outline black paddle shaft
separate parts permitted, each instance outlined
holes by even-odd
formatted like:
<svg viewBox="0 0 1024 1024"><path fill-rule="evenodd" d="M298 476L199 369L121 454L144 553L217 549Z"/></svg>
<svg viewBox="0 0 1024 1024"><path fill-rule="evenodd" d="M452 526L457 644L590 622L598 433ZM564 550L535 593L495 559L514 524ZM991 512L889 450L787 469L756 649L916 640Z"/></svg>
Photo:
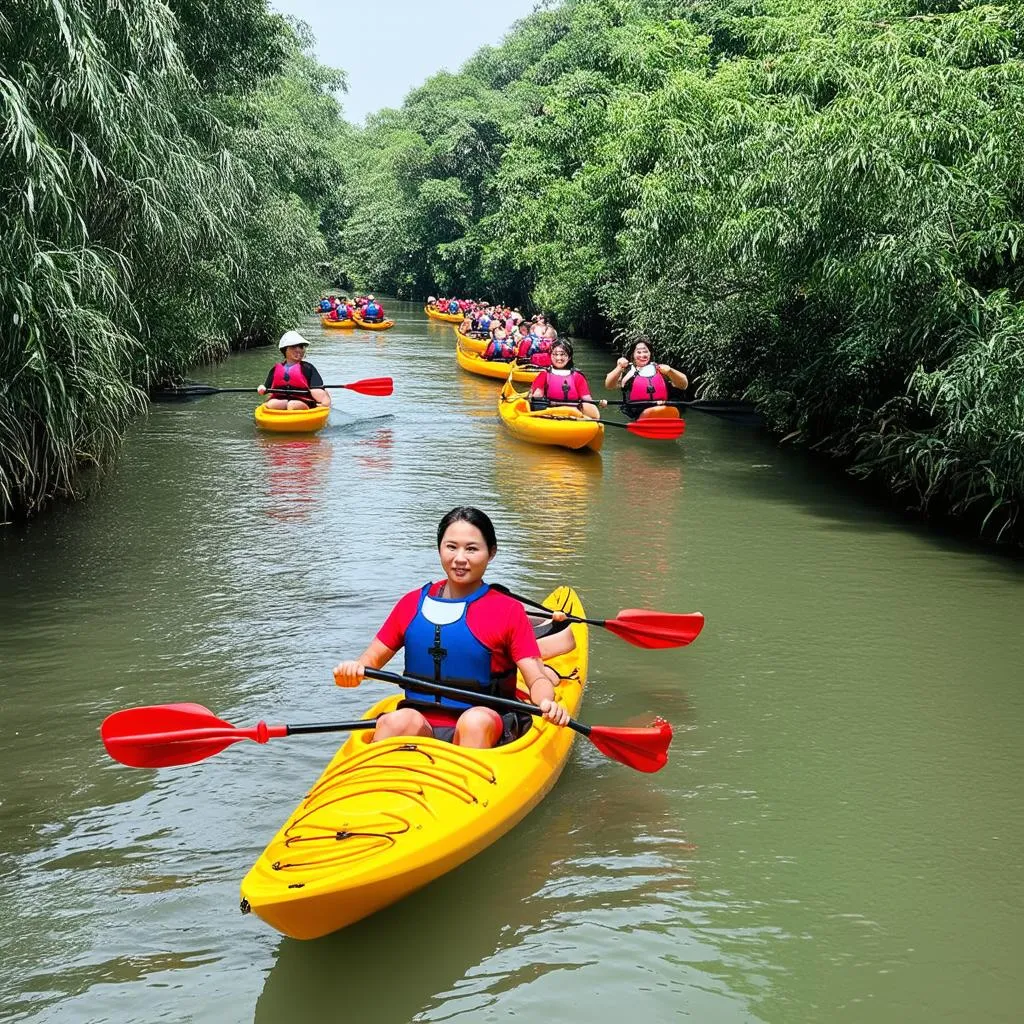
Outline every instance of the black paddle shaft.
<svg viewBox="0 0 1024 1024"><path fill-rule="evenodd" d="M499 710L530 714L536 717L543 717L543 712L535 705L517 700L512 700L446 686L407 677L379 669L365 668L363 673L365 677L391 683L417 691L429 693ZM570 718L566 725L581 735L589 736L592 728Z"/></svg>
<svg viewBox="0 0 1024 1024"><path fill-rule="evenodd" d="M286 725L287 735L311 734L331 732L350 731L359 729L372 728L376 726L378 720L374 719L363 719L352 722L328 723L321 723Z"/></svg>

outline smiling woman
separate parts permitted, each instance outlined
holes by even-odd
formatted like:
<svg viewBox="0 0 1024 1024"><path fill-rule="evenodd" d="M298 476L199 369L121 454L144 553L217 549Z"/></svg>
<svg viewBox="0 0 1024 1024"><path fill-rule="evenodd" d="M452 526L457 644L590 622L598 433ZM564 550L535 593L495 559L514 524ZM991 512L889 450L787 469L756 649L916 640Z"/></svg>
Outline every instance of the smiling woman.
<svg viewBox="0 0 1024 1024"><path fill-rule="evenodd" d="M398 602L370 645L356 660L342 662L333 669L337 686L358 686L366 669L379 669L388 663L399 649L405 647L405 675L431 683L445 683L487 695L513 699L516 693L516 668L521 672L532 701L539 706L545 718L562 727L568 720L568 710L553 699L557 675L543 664L541 648L521 603L483 583L484 573L497 552L495 528L486 513L469 506L457 506L442 518L437 531L438 550L445 579L410 592ZM529 716L480 706L407 688L397 709L379 717L373 740L399 736L433 736L465 747L486 748L515 739L529 723ZM557 644L557 633L541 642Z"/></svg>

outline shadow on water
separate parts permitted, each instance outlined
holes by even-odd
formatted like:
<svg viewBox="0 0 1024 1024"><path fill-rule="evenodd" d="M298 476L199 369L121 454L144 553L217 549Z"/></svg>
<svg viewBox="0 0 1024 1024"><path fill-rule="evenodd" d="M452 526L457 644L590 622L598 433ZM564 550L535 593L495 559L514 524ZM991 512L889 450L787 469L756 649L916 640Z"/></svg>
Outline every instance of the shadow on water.
<svg viewBox="0 0 1024 1024"><path fill-rule="evenodd" d="M858 479L842 464L814 451L782 444L766 432L740 430L725 423L713 422L701 428L702 437L690 435L691 446L703 448L709 441L718 456L708 475L723 492L753 502L765 500L783 506L797 507L834 530L876 534L891 533L895 528L944 552L998 556L1006 568L1024 567L1024 553L978 538L973 532L979 524L937 516L925 519L912 505L910 496L891 495L878 483Z"/></svg>
<svg viewBox="0 0 1024 1024"><path fill-rule="evenodd" d="M485 892L494 882L491 873L501 874L505 905L521 905L535 887L532 879L503 872L506 852L501 842L463 867L396 904L338 933L311 942L283 939L256 1006L256 1024L292 1024L296 1021L335 1020L343 1006L345 1020L407 1022L468 972L486 953L494 950L509 923L502 921L492 907L484 906L479 913L469 912L474 893Z"/></svg>

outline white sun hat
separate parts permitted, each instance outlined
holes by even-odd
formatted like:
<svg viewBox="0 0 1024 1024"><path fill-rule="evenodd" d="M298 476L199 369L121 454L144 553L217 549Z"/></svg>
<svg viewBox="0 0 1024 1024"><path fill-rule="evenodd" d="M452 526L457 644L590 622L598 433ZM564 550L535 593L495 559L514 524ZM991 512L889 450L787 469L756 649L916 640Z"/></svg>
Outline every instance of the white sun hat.
<svg viewBox="0 0 1024 1024"><path fill-rule="evenodd" d="M296 346L308 346L309 342L301 335L297 331L291 330L283 334L278 345L279 349L283 351L289 347Z"/></svg>

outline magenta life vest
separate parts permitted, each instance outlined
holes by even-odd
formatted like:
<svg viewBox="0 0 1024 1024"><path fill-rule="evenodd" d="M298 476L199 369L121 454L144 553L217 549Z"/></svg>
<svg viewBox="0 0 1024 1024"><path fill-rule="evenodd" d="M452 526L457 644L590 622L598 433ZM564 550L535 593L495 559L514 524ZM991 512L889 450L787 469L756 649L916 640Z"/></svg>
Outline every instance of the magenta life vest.
<svg viewBox="0 0 1024 1024"><path fill-rule="evenodd" d="M289 365L285 363L279 363L275 365L271 388L271 396L275 398L301 400L312 406L316 404L310 393L310 386L300 363ZM295 389L305 390L305 394L296 393Z"/></svg>
<svg viewBox="0 0 1024 1024"><path fill-rule="evenodd" d="M642 376L634 367L623 384L623 397L626 402L654 402L667 400L670 396L668 385L664 377L655 369L653 376Z"/></svg>
<svg viewBox="0 0 1024 1024"><path fill-rule="evenodd" d="M557 403L561 402L576 403L583 400L584 396L589 394L589 387L584 375L575 369L564 375L548 369L544 374L543 388L544 396L551 402Z"/></svg>

